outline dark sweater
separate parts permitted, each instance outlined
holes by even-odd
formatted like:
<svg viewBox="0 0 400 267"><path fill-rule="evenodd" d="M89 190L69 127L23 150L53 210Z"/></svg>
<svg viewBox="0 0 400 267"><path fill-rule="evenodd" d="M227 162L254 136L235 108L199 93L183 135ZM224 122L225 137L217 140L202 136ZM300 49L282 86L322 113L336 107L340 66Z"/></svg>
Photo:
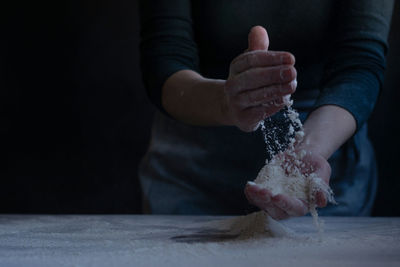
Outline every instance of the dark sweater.
<svg viewBox="0 0 400 267"><path fill-rule="evenodd" d="M200 1L178 0L142 0L141 5L141 22L142 26L141 63L145 85L151 100L162 112L161 97L161 88L168 77L179 70L192 69L209 78L225 79L228 75L229 65L232 59L244 51L247 46L247 35L253 25L262 25L267 29L270 40L270 49L289 51L295 55L298 74L298 89L294 96L295 101L307 96L310 91L320 90L314 108L328 104L338 105L349 111L355 117L358 130L368 118L374 106L382 84L389 27L394 0L323 0L306 0L302 1L292 0L269 1L241 0L204 0Z"/></svg>

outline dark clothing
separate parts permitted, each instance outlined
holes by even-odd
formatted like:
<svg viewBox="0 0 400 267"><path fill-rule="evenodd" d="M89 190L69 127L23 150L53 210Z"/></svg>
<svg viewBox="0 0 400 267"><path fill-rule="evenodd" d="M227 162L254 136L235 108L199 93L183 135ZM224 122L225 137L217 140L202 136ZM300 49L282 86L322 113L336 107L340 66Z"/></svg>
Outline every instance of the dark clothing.
<svg viewBox="0 0 400 267"><path fill-rule="evenodd" d="M262 25L267 29L270 40L270 50L288 51L295 54L298 85L294 98L296 107L301 113L303 120L312 109L327 104L339 105L349 111L356 118L358 133L329 159L333 169L331 184L341 205L324 209L329 214L354 215L366 215L370 211L376 188L376 172L373 152L367 136L365 122L373 109L382 83L390 19L393 6L393 0L297 1L293 0L275 1L210 1L165 0L147 1L141 3L142 28L141 59L144 81L150 97L164 114L157 114L153 129L152 143L142 163L140 175L145 196L149 199L151 211L159 213L242 213L249 209L242 191L247 180L253 180L264 163L266 152L260 132L244 133L234 127L196 127L183 124L166 116L161 105L161 88L167 78L179 70L190 69L197 71L206 77L224 79L228 76L229 62L247 48L247 35L253 25Z"/></svg>
<svg viewBox="0 0 400 267"><path fill-rule="evenodd" d="M254 210L253 206L249 205L243 192L246 182L255 179L258 172L265 164L266 153L264 141L260 131L249 133L243 133L232 127L199 127L186 125L170 118L161 113L156 113L152 131L152 141L140 167L140 177L144 196L147 203L146 212L165 214L224 214L228 215L237 214L244 214ZM361 216L366 216L370 214L376 192L377 180L376 165L373 150L367 136L367 129L365 125L358 133L337 151L333 154L329 161L332 168L330 184L335 194L335 198L339 205L331 205L319 211L320 215Z"/></svg>
<svg viewBox="0 0 400 267"><path fill-rule="evenodd" d="M356 119L358 128L366 121L373 108L382 83L388 32L393 4L393 0L365 0L319 1L315 0L299 1L292 0L272 1L214 0L196 1L180 0L168 1L164 0L154 1L144 0L141 5L142 27L141 59L144 81L152 101L161 109L161 88L166 79L174 73L183 69L193 69L210 78L227 79L230 61L247 48L247 38L250 28L255 25L263 25L267 30L271 41L270 50L282 50L292 52L296 58L296 67L298 71L298 93L294 94L294 99L305 90L321 90L316 106L327 104L336 104L350 111Z"/></svg>

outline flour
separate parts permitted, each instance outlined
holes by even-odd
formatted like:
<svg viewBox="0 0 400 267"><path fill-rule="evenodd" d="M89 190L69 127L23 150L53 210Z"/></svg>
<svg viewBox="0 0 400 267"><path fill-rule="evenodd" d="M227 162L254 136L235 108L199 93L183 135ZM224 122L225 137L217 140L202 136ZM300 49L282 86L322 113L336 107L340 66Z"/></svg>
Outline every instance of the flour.
<svg viewBox="0 0 400 267"><path fill-rule="evenodd" d="M400 266L400 218L354 217L330 217L326 219L327 223L324 239L320 241L313 236L314 230L309 223L309 218L299 217L278 223L262 216L249 215L248 220L257 225L265 219L266 233L255 234L261 238L251 237L247 239L230 238L229 230L238 232L235 223L245 218L202 216L122 215L9 215L2 214L0 232L0 266L91 266L95 267L112 266L133 266L137 267L160 266L166 267L203 266L233 267L240 266L322 266L326 267L351 266ZM286 236L278 231L292 229L294 236ZM241 237L246 236L248 227L241 228Z"/></svg>
<svg viewBox="0 0 400 267"><path fill-rule="evenodd" d="M262 237L288 237L294 234L290 229L284 226L270 217L267 213L263 211L258 211L260 212L255 212L248 215L235 218L230 222L230 234L237 235L239 239L244 239Z"/></svg>
<svg viewBox="0 0 400 267"><path fill-rule="evenodd" d="M270 117L265 122L261 122L261 128L270 158L267 158L265 166L260 171L254 182L248 182L269 190L273 196L280 194L287 195L299 199L308 205L308 209L313 217L316 226L321 233L322 227L321 223L318 219L315 196L317 192L322 192L328 201L334 203L333 193L329 186L320 178L312 170L308 173L304 171L305 167L304 157L308 154L305 150L299 151L295 151L295 144L302 142L304 135L303 126L299 118L299 114L292 108L293 101L286 99L286 103L288 103L283 112L283 121L275 125ZM258 227L255 223L254 228Z"/></svg>
<svg viewBox="0 0 400 267"><path fill-rule="evenodd" d="M230 236L235 237L234 240L244 240L258 238L273 237L278 238L291 237L295 237L296 235L292 230L281 223L277 221L272 218L264 211L257 211L259 212L254 212L245 216L240 216L222 220L213 221L206 223L201 223L201 227L218 230L225 233Z"/></svg>

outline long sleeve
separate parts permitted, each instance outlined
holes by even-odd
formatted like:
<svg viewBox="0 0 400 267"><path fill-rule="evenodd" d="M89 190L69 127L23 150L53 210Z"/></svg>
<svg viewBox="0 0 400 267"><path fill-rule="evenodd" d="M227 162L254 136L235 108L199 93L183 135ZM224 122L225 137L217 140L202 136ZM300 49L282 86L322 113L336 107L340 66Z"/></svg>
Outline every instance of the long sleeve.
<svg viewBox="0 0 400 267"><path fill-rule="evenodd" d="M141 42L140 46L141 58L141 66L144 83L150 100L162 111L165 112L161 103L161 93L162 87L167 78L177 71L185 69L198 70L198 58L196 44L193 39L193 35L191 15L191 6L189 0L140 0L141 32Z"/></svg>
<svg viewBox="0 0 400 267"><path fill-rule="evenodd" d="M340 6L335 26L335 30L332 34L332 43L330 56L326 66L321 93L314 107L330 104L341 106L350 112L355 118L358 130L368 118L373 109L380 91L384 79L385 59L388 44L387 41L394 1L392 0L382 0L378 1L374 0L346 0L338 2Z"/></svg>

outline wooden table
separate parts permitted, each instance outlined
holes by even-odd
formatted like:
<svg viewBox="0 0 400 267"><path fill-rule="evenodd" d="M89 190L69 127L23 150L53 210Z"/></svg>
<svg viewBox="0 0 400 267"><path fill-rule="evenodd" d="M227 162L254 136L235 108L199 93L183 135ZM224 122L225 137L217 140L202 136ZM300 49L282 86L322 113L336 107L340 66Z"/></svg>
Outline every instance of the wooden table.
<svg viewBox="0 0 400 267"><path fill-rule="evenodd" d="M0 215L0 266L220 266L341 266L400 266L400 218L365 218L343 217L325 217L325 231L321 239L317 234L310 217L294 218L283 222L284 226L294 230L295 236L290 237L265 237L240 240L233 236L213 227L221 220L227 220L227 217L191 216L103 215L89 216L63 215L54 216L34 215Z"/></svg>

